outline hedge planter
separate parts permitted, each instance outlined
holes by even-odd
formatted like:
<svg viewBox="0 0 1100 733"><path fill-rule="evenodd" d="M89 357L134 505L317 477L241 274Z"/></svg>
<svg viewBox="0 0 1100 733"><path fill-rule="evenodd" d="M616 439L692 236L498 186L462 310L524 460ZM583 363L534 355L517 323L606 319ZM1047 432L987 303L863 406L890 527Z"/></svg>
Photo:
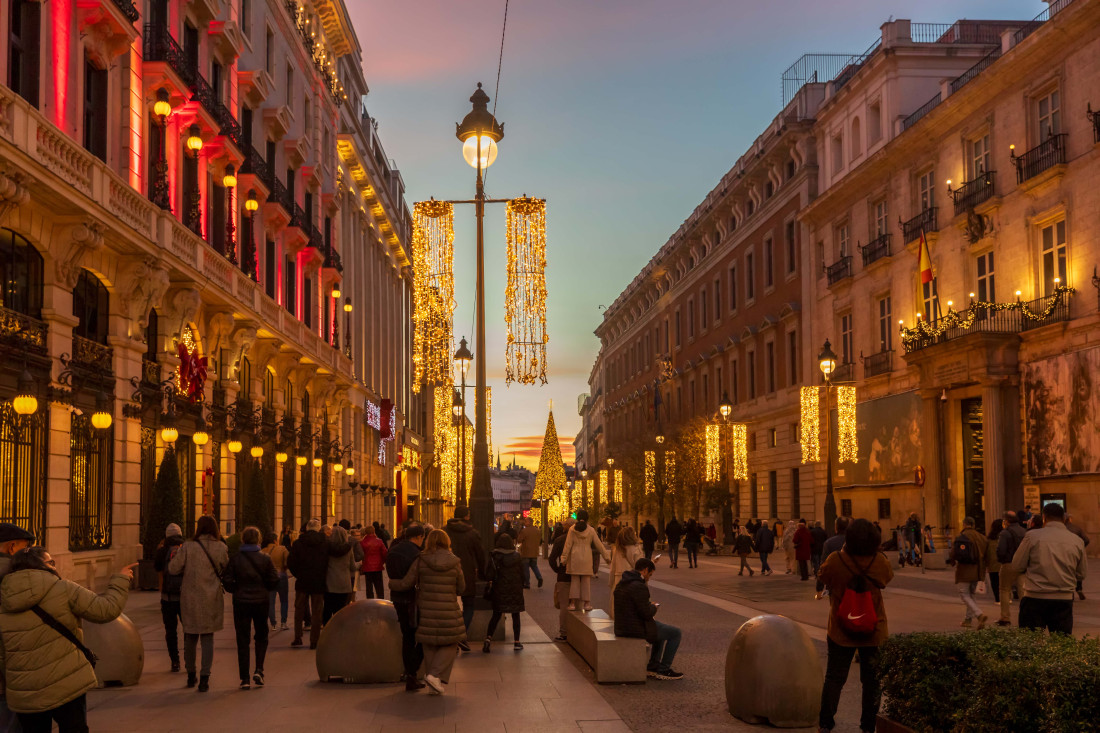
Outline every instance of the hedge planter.
<svg viewBox="0 0 1100 733"><path fill-rule="evenodd" d="M976 632L952 634L932 633L902 634L890 638L882 648L881 663L885 718L919 733L1000 733L1007 730L1049 733L1096 731L1100 716L1100 641L1034 631L990 629ZM884 727L880 731L907 730Z"/></svg>

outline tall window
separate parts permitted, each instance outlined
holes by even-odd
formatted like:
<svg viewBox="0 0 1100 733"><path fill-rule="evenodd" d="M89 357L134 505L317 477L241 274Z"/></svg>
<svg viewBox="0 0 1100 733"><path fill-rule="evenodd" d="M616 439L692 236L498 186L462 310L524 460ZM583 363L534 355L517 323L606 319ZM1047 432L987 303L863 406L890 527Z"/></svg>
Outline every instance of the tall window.
<svg viewBox="0 0 1100 733"><path fill-rule="evenodd" d="M701 327L704 331L708 326L708 301L706 288L703 288L700 298L701 316Z"/></svg>
<svg viewBox="0 0 1100 733"><path fill-rule="evenodd" d="M853 347L852 316L850 313L841 316L841 360L842 364L848 364L853 362Z"/></svg>
<svg viewBox="0 0 1100 733"><path fill-rule="evenodd" d="M9 29L8 86L16 93L33 106L38 107L39 82L39 66L40 2L28 0L10 0Z"/></svg>
<svg viewBox="0 0 1100 733"><path fill-rule="evenodd" d="M874 207L875 227L875 236L880 237L887 233L889 229L887 199L883 198L875 203Z"/></svg>
<svg viewBox="0 0 1100 733"><path fill-rule="evenodd" d="M252 395L251 390L252 377L250 360L246 357L241 357L237 375L237 379L240 389L239 394L239 398L243 400L251 400Z"/></svg>
<svg viewBox="0 0 1100 733"><path fill-rule="evenodd" d="M1037 101L1037 129L1039 136L1038 142L1042 142L1052 135L1060 134L1060 105L1059 92L1054 90Z"/></svg>
<svg viewBox="0 0 1100 733"><path fill-rule="evenodd" d="M681 345L681 319L680 312L681 311L677 310L675 316L675 344L678 349Z"/></svg>
<svg viewBox="0 0 1100 733"><path fill-rule="evenodd" d="M973 179L990 170L990 134L986 134L969 142L969 178Z"/></svg>
<svg viewBox="0 0 1100 733"><path fill-rule="evenodd" d="M768 475L769 487L769 517L778 517L778 493L777 470L770 470Z"/></svg>
<svg viewBox="0 0 1100 733"><path fill-rule="evenodd" d="M1065 220L1060 220L1041 229L1041 253L1043 284L1043 295L1048 296L1052 294L1056 286L1055 279L1059 280L1061 284L1066 284L1067 258Z"/></svg>
<svg viewBox="0 0 1100 733"><path fill-rule="evenodd" d="M276 262L276 246L273 240L267 239L265 242L264 266L265 270L265 291L268 296L272 298L276 298L277 267Z"/></svg>
<svg viewBox="0 0 1100 733"><path fill-rule="evenodd" d="M785 228L785 241L787 256L787 267L786 272L790 274L796 271L797 255L795 234L796 230L794 221L787 221Z"/></svg>
<svg viewBox="0 0 1100 733"><path fill-rule="evenodd" d="M670 353L669 332L669 319L665 317L664 324L664 353Z"/></svg>
<svg viewBox="0 0 1100 733"><path fill-rule="evenodd" d="M43 303L43 258L28 240L8 229L0 228L0 282L2 286L0 293L0 307L37 318L41 316L41 310Z"/></svg>
<svg viewBox="0 0 1100 733"><path fill-rule="evenodd" d="M86 150L101 160L106 162L107 150L107 126L108 72L104 69L99 69L85 54L84 67L83 132L83 144Z"/></svg>
<svg viewBox="0 0 1100 733"><path fill-rule="evenodd" d="M878 300L878 305L877 312L878 320L879 350L883 352L892 350L892 336L893 332L891 306L891 297L887 295Z"/></svg>
<svg viewBox="0 0 1100 733"><path fill-rule="evenodd" d="M796 331L790 331L787 335L788 340L787 349L789 377L788 384L792 386L798 384L799 379L798 360L798 343Z"/></svg>
<svg viewBox="0 0 1100 733"><path fill-rule="evenodd" d="M774 244L772 239L769 238L764 241L764 252L765 286L769 288L774 286Z"/></svg>
<svg viewBox="0 0 1100 733"><path fill-rule="evenodd" d="M266 31L265 40L265 70L270 74L274 73L273 65L274 55L274 33L269 27ZM269 160L269 163L274 162Z"/></svg>
<svg viewBox="0 0 1100 733"><path fill-rule="evenodd" d="M296 298L297 294L296 285L297 281L296 276L296 264L293 256L285 258L284 274L285 278L284 297L284 306L289 313L296 316Z"/></svg>
<svg viewBox="0 0 1100 733"><path fill-rule="evenodd" d="M749 399L756 399L756 372L755 351L750 349L747 353L748 389L748 393Z"/></svg>
<svg viewBox="0 0 1100 733"><path fill-rule="evenodd" d="M110 548L112 539L112 503L113 431L93 428L89 414L76 411L71 414L70 443L69 551L79 551Z"/></svg>
<svg viewBox="0 0 1100 733"><path fill-rule="evenodd" d="M735 404L739 402L739 366L738 359L734 358L731 362L731 396L732 400Z"/></svg>
<svg viewBox="0 0 1100 733"><path fill-rule="evenodd" d="M921 211L929 210L935 206L935 173L934 169L930 169L918 177L919 202Z"/></svg>
<svg viewBox="0 0 1100 733"><path fill-rule="evenodd" d="M73 315L78 319L78 323L73 329L73 335L77 336L102 344L107 344L109 312L109 297L107 289L96 276L86 270L82 270L76 286L73 291Z"/></svg>
<svg viewBox="0 0 1100 733"><path fill-rule="evenodd" d="M251 0L241 0L241 7L240 14L242 34L247 38L251 39Z"/></svg>
<svg viewBox="0 0 1100 733"><path fill-rule="evenodd" d="M729 270L729 282L730 304L730 310L735 311L738 306L737 270L737 266L732 264Z"/></svg>
<svg viewBox="0 0 1100 733"><path fill-rule="evenodd" d="M754 263L754 254L750 252L746 254L745 264L746 268L746 298L751 301L755 298L755 289L754 276L755 272Z"/></svg>
<svg viewBox="0 0 1100 733"><path fill-rule="evenodd" d="M288 63L285 70L285 99L288 106L293 106L293 67Z"/></svg>
<svg viewBox="0 0 1100 733"><path fill-rule="evenodd" d="M849 239L849 225L846 223L839 226L836 231L836 238L838 254L839 257L843 257L848 255Z"/></svg>
<svg viewBox="0 0 1100 733"><path fill-rule="evenodd" d="M935 279L928 283L922 283L921 288L923 317L928 321L935 320L939 315L939 310L938 293L935 284Z"/></svg>
<svg viewBox="0 0 1100 733"><path fill-rule="evenodd" d="M982 302L996 302L995 283L994 253L991 251L977 257L976 269L977 271L977 290L978 300Z"/></svg>
<svg viewBox="0 0 1100 733"><path fill-rule="evenodd" d="M716 321L721 319L721 307L720 278L716 278L714 281L714 318Z"/></svg>
<svg viewBox="0 0 1100 733"><path fill-rule="evenodd" d="M765 347L766 351L766 378L767 390L770 394L776 391L776 374L775 351L775 347L773 342L768 342Z"/></svg>
<svg viewBox="0 0 1100 733"><path fill-rule="evenodd" d="M197 29L188 22L184 24L183 45L184 59L187 69L193 72L197 73L199 68L198 64L199 56L199 34Z"/></svg>

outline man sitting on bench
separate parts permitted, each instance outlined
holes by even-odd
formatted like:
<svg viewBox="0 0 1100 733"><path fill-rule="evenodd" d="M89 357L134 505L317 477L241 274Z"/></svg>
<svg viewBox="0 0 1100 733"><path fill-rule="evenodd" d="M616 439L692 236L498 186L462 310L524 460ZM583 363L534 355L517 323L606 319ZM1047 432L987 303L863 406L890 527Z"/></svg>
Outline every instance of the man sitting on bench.
<svg viewBox="0 0 1100 733"><path fill-rule="evenodd" d="M684 675L672 669L671 665L681 640L681 632L679 628L656 621L654 617L660 605L651 601L647 582L655 571L655 564L650 559L642 558L636 561L634 569L624 571L621 580L615 589L613 598L615 615L614 629L616 637L645 638L652 646L651 658L647 667L647 676L663 680L681 680Z"/></svg>

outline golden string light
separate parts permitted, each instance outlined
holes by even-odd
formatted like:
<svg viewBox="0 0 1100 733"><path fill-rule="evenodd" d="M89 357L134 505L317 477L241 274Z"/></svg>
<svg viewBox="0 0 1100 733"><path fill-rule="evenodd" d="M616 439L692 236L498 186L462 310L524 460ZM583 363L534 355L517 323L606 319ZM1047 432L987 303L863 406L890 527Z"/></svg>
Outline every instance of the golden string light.
<svg viewBox="0 0 1100 733"><path fill-rule="evenodd" d="M624 482L623 471L616 469L614 473L615 474L614 481L614 501L622 505L624 494Z"/></svg>
<svg viewBox="0 0 1100 733"><path fill-rule="evenodd" d="M705 480L709 482L714 482L719 480L720 476L720 467L721 453L719 445L719 425L707 424L705 431Z"/></svg>
<svg viewBox="0 0 1100 733"><path fill-rule="evenodd" d="M851 386L837 386L838 414L838 456L839 462L856 462L858 454L856 408L856 388Z"/></svg>
<svg viewBox="0 0 1100 733"><path fill-rule="evenodd" d="M646 496L655 492L656 471L656 455L655 451L645 451L644 454L644 483L644 488Z"/></svg>
<svg viewBox="0 0 1100 733"><path fill-rule="evenodd" d="M540 455L533 498L543 500L550 498L565 485L566 481L558 436L552 411L550 412L544 437L544 441Z"/></svg>
<svg viewBox="0 0 1100 733"><path fill-rule="evenodd" d="M572 490L571 491L571 507L575 509L582 506L583 492L583 481L574 481Z"/></svg>
<svg viewBox="0 0 1100 733"><path fill-rule="evenodd" d="M445 382L451 373L453 344L452 319L455 306L453 267L454 239L453 204L431 200L414 204L413 261L414 272L413 295L414 346L413 351L414 380L412 385L418 393L423 385Z"/></svg>
<svg viewBox="0 0 1100 733"><path fill-rule="evenodd" d="M524 197L509 201L507 205L507 282L505 299L507 334L506 357L506 383L518 382L522 384L546 383L546 346L548 339L546 332L546 263L545 200Z"/></svg>
<svg viewBox="0 0 1100 733"><path fill-rule="evenodd" d="M676 475L676 460L674 451L665 451L665 483L668 491L675 491Z"/></svg>
<svg viewBox="0 0 1100 733"><path fill-rule="evenodd" d="M192 328L189 326L185 326L182 331L180 341L186 348L188 354L194 353L196 345ZM175 380L177 393L186 396L188 393L188 386L183 384L181 367L177 367L175 371Z"/></svg>
<svg viewBox="0 0 1100 733"><path fill-rule="evenodd" d="M491 458L493 454L492 431L492 389L490 385L485 387L486 398L487 442L488 450L488 454Z"/></svg>
<svg viewBox="0 0 1100 733"><path fill-rule="evenodd" d="M820 420L819 397L819 388L814 386L802 386L800 393L800 404L801 408L800 419L800 438L802 457L802 464L820 461L820 439L819 430Z"/></svg>
<svg viewBox="0 0 1100 733"><path fill-rule="evenodd" d="M986 313L1009 311L1018 311L1024 319L1034 322L1046 321L1058 306L1064 302L1068 303L1068 298L1077 291L1069 286L1060 284L1055 287L1045 308L1038 312L1033 311L1029 305L1018 300L1010 303L997 303L981 301L971 301L967 309L956 311L949 306L947 314L937 319L930 321L919 318L912 328L900 327L901 339L906 353L929 343L934 343L950 330L967 331Z"/></svg>
<svg viewBox="0 0 1100 733"><path fill-rule="evenodd" d="M452 503L456 500L457 470L454 447L451 443L454 431L452 425L452 402L451 397L453 389L449 387L437 386L435 390L434 431L435 452L439 460L440 472L440 497Z"/></svg>
<svg viewBox="0 0 1100 733"><path fill-rule="evenodd" d="M733 477L736 480L748 480L747 461L747 425L738 423L736 424L731 424L731 442Z"/></svg>
<svg viewBox="0 0 1100 733"><path fill-rule="evenodd" d="M608 472L605 468L598 471L597 490L604 503L612 501L613 497L608 481Z"/></svg>

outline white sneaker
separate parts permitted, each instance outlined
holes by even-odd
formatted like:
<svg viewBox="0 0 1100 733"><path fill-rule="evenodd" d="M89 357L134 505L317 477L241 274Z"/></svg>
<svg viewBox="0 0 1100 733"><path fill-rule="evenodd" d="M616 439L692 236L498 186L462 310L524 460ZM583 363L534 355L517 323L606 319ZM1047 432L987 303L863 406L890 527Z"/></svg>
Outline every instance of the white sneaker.
<svg viewBox="0 0 1100 733"><path fill-rule="evenodd" d="M429 689L429 694L439 695L443 694L444 689L444 685L438 677L429 674L424 677L424 681Z"/></svg>
<svg viewBox="0 0 1100 733"><path fill-rule="evenodd" d="M288 624L285 622L283 622L280 627L281 630L288 630Z"/></svg>

